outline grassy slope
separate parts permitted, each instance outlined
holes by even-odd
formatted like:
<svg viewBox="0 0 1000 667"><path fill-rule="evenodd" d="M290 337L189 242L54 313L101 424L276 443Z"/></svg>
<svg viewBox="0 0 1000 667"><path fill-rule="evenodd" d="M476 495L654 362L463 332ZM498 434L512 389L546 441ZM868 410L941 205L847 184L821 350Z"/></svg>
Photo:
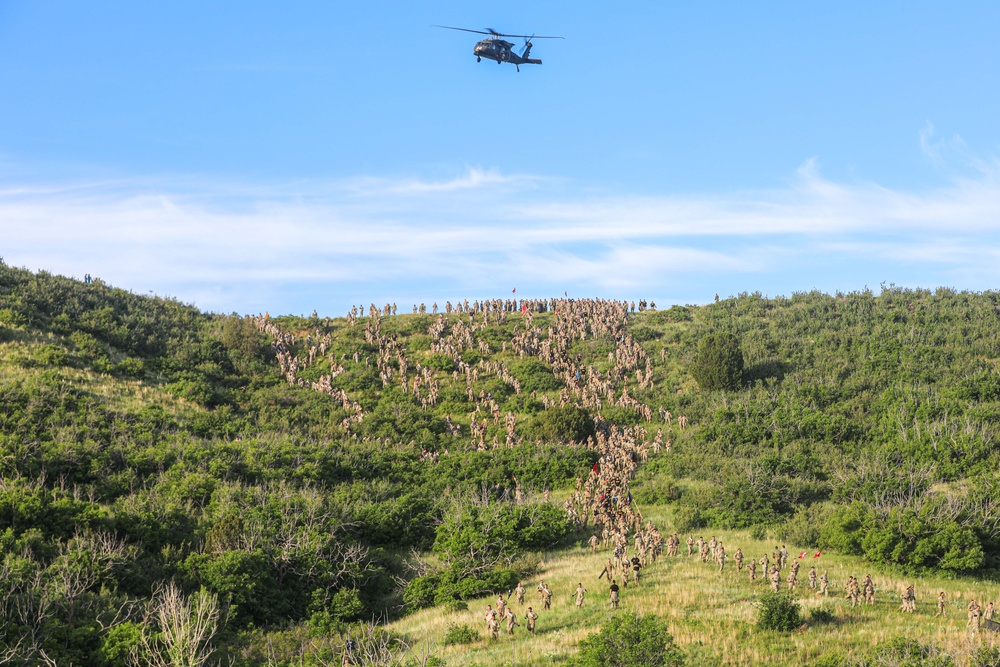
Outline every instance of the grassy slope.
<svg viewBox="0 0 1000 667"><path fill-rule="evenodd" d="M754 587L730 565L721 577L712 567L683 558L664 559L650 568L641 587L624 592L622 613L658 613L669 619L672 633L691 658L690 664L802 664L821 654L866 647L894 636L905 635L944 646L960 656L969 646L964 610L969 599L994 600L1000 599L1000 588L995 582L927 577L912 579L876 569L856 558L827 553L820 560L830 572L831 588L838 597L847 574L873 573L879 592L875 609L850 610L834 596L828 604L836 607L837 623L783 636L753 630L754 596L766 586L760 579ZM830 298L817 298L768 303L759 316L726 312L761 305L750 298L692 310L693 321L664 322L649 314L635 315L631 326L652 326L661 336L643 344L654 361L656 391L633 391L652 406L662 405L706 424L726 401L745 406L768 395L768 382L791 396L799 385L823 386L841 381L831 374L839 349L830 338L864 335L865 319L852 324L847 334L821 329L836 316L821 317L815 310L829 307ZM449 623L467 623L483 632L482 611L489 599L471 601L469 611L451 615L438 609L423 610L394 623L392 628L436 645L450 665L495 664L537 664L541 657L561 659L574 653L578 641L599 628L608 615L605 584L595 579L605 555L592 555L580 548L546 554L542 571L529 585L529 600L538 577L548 581L556 593L553 610L540 618L538 635L529 638L521 627L514 642L504 637L494 645L484 641L470 647L439 646ZM155 403L172 414L187 417L206 409L165 391L161 382L114 378L72 365L45 369L25 366L17 361L44 344L64 345L73 353L65 338L38 329L9 327L8 341L0 343L0 383L26 379L42 373L53 373L70 386L101 398L112 411L135 412ZM762 384L741 394L702 396L685 370L700 331L731 328L741 332L750 372L759 373ZM994 321L972 310L971 323L947 328L958 338L926 341L921 350L947 349L952 356L952 380L980 366L995 369L997 356L988 339L975 331L994 326ZM334 358L358 348L362 324L352 330L339 320L332 323ZM385 330L420 338L433 316L400 316L386 319ZM749 557L775 545L751 540L747 531L730 531L722 534L730 555L741 545ZM601 371L606 370L606 341L590 339L578 342L574 349ZM886 387L877 382L836 408L846 414L856 406L869 407ZM911 616L898 613L898 593L911 581L918 584L918 614ZM876 350L843 346L844 358L854 357L852 373L874 363ZM674 455L695 456L697 427L675 437ZM922 322L902 323L879 334L878 341L901 341L907 330L920 332ZM450 412L457 422L468 423L469 404L457 403L435 409L438 418ZM946 620L932 618L936 591L945 589L951 602ZM572 591L581 579L592 591L582 612L573 606ZM644 512L667 530L671 527L670 508L654 507ZM915 310L907 304L896 309L884 300L885 311L904 319ZM928 295L913 295L919 309L934 311L936 300ZM495 345L491 359L516 361L512 353L502 354ZM544 330L552 318L551 314L536 316L535 323ZM799 593L805 609L819 603L809 595ZM310 325L288 321L290 330L310 331ZM514 316L503 332L506 340L518 321ZM452 382L448 373L437 373L445 389ZM530 423L531 414L519 413L519 424ZM323 362L310 370L317 375L329 367ZM907 382L930 382L917 379L908 367ZM374 405L376 392L362 398ZM349 370L365 365L344 361ZM658 354L661 347L668 351L664 361ZM418 361L422 354L417 349L410 357ZM793 551L812 546L789 545ZM659 424L644 425L654 433Z"/></svg>
<svg viewBox="0 0 1000 667"><path fill-rule="evenodd" d="M539 665L541 658L558 663L575 654L577 642L598 629L611 613L655 613L666 618L676 642L687 652L689 664L746 665L803 665L823 654L864 649L898 636L912 637L923 643L939 645L961 660L975 644L966 627L966 606L972 597L980 601L1000 599L1000 583L989 581L956 580L930 576L912 578L876 569L855 557L824 553L819 559L805 558L797 596L806 619L810 609L821 605L835 611L835 623L812 626L791 634L755 630L755 596L768 588L761 577L752 585L746 572L738 572L730 560L721 576L716 567L687 557L663 558L648 568L640 585L623 590L620 612L612 612L607 601L607 583L596 580L607 554L592 554L584 547L545 554L541 573L527 585L526 606L530 603L541 616L534 637L518 627L512 640L503 634L496 643L487 639L482 614L494 598L471 600L467 611L450 613L437 609L422 610L391 625L392 629L432 645L451 667L478 665ZM877 589L875 606L852 609L841 594L848 575L861 577L871 572ZM751 539L747 531L715 531L732 555L737 547L758 558L775 544ZM450 624L469 624L480 632L480 642L466 646L442 646L444 636ZM831 596L824 601L804 587L811 564L829 571ZM917 611L914 615L900 613L898 596L911 582L917 585ZM541 612L533 587L543 578L555 592L552 610ZM937 592L946 591L950 603L944 618L935 618ZM573 595L579 581L590 591L582 611L576 608ZM646 515L669 526L669 510L661 507L647 508ZM802 551L799 545L788 545L792 552Z"/></svg>

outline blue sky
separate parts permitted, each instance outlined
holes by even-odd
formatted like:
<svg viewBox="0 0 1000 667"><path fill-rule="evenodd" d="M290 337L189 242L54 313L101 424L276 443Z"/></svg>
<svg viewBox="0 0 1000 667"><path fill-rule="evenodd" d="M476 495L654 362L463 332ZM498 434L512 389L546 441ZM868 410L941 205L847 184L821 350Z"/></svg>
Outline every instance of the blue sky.
<svg viewBox="0 0 1000 667"><path fill-rule="evenodd" d="M687 3L669 2L475 3L463 2L138 3L0 2L0 254L8 264L79 276L87 272L137 292L156 291L217 311L342 314L353 304L426 302L509 295L546 296L561 294L697 303L741 292L850 291L883 284L980 290L1000 287L1000 2ZM532 53L546 64L520 70L473 58L476 35L432 28L432 23L561 36L566 40L537 40Z"/></svg>

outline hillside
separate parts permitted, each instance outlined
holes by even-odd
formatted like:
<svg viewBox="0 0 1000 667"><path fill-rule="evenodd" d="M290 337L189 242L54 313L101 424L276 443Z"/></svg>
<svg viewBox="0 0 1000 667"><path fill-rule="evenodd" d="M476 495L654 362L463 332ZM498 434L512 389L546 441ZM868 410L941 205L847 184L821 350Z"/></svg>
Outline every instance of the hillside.
<svg viewBox="0 0 1000 667"><path fill-rule="evenodd" d="M216 631L198 645L224 664L340 664L344 642L366 632L359 622L376 617L420 653L392 654L392 660L473 664L535 664L541 654L566 661L607 616L604 583L594 580L608 552L590 556L580 545L595 531L621 532L718 534L756 558L783 541L795 550L824 551L819 561L830 570L832 619L790 635L757 632L753 603L763 584L683 558L659 558L635 595L623 594L623 608L663 615L690 664L791 664L869 655L872 646L906 635L967 661L975 645L964 628L967 599L996 600L1000 550L997 435L1000 428L1000 294L882 289L881 293L797 294L785 299L746 293L705 306L656 309L596 300L464 301L397 315L390 304L339 317L244 317L203 313L183 303L0 265L0 444L1 664L122 665L170 652L170 619L202 612ZM558 598L530 641L441 645L449 622L484 628L480 608L518 581L551 580ZM692 373L711 334L727 334L739 343L744 368L732 389L701 390ZM862 611L843 608L843 578L869 572L877 580L878 604ZM920 582L918 615L892 613L907 582ZM579 615L568 598L581 579L593 591ZM948 592L948 622L931 618L935 590ZM805 608L817 606L812 595L799 592ZM369 643L391 636L368 630Z"/></svg>

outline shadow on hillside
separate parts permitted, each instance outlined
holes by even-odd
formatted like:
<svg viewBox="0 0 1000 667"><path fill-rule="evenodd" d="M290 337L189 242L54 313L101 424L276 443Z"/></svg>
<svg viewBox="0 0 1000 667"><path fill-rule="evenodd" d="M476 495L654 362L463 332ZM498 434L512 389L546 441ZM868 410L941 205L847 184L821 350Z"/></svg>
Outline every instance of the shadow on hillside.
<svg viewBox="0 0 1000 667"><path fill-rule="evenodd" d="M785 375L792 370L792 365L777 359L767 359L744 369L744 381L751 386L759 380L763 381L770 378L773 378L780 382L784 379Z"/></svg>

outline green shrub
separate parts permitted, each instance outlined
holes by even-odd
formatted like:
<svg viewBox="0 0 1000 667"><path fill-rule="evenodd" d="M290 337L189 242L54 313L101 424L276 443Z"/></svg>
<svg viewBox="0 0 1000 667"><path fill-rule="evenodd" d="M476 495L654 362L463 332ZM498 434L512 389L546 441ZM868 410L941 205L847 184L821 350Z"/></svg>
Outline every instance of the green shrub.
<svg viewBox="0 0 1000 667"><path fill-rule="evenodd" d="M139 378L143 377L145 370L144 362L140 359L130 357L123 360L115 365L115 373L124 377Z"/></svg>
<svg viewBox="0 0 1000 667"><path fill-rule="evenodd" d="M529 394L534 391L544 392L557 390L563 387L563 382L553 375L551 368L538 359L529 357L509 364L510 373L521 382L522 391Z"/></svg>
<svg viewBox="0 0 1000 667"><path fill-rule="evenodd" d="M683 653L675 644L665 621L654 615L641 616L624 614L614 617L602 626L600 632L592 634L579 644L579 654L575 663L580 667L681 667L684 663Z"/></svg>
<svg viewBox="0 0 1000 667"><path fill-rule="evenodd" d="M768 532L766 526L762 524L756 524L750 528L750 535L752 539L759 541L765 541L768 537Z"/></svg>
<svg viewBox="0 0 1000 667"><path fill-rule="evenodd" d="M726 333L708 334L700 340L695 358L689 370L701 389L707 391L739 389L742 384L744 361L739 341L734 335Z"/></svg>
<svg viewBox="0 0 1000 667"><path fill-rule="evenodd" d="M425 576L416 577L408 582L404 591L403 598L404 603L411 609L417 609L432 606L434 602L435 594L436 589L440 582L440 578L435 575L427 575Z"/></svg>
<svg viewBox="0 0 1000 667"><path fill-rule="evenodd" d="M997 667L1000 663L1000 647L992 646L981 646L969 656L969 667Z"/></svg>
<svg viewBox="0 0 1000 667"><path fill-rule="evenodd" d="M681 496L680 490L671 478L661 476L644 480L640 483L632 486L633 499L641 505L652 504L656 505L678 500Z"/></svg>
<svg viewBox="0 0 1000 667"><path fill-rule="evenodd" d="M32 356L34 361L41 366L64 366L68 364L69 357L67 351L62 347L51 344L44 344L35 350Z"/></svg>
<svg viewBox="0 0 1000 667"><path fill-rule="evenodd" d="M452 373L455 367L455 363L451 357L446 354L438 352L428 355L425 360L424 365L435 370Z"/></svg>
<svg viewBox="0 0 1000 667"><path fill-rule="evenodd" d="M595 434L595 427L593 418L585 409L570 405L554 407L543 412L534 418L532 425L532 429L534 436L550 442L584 442Z"/></svg>
<svg viewBox="0 0 1000 667"><path fill-rule="evenodd" d="M126 667L132 664L130 660L131 655L136 652L140 645L142 632L139 624L129 621L110 627L102 639L98 653L98 664L102 667Z"/></svg>
<svg viewBox="0 0 1000 667"><path fill-rule="evenodd" d="M682 532L686 532L699 529L706 526L706 521L700 510L696 507L682 504L677 507L674 513L674 523L677 531Z"/></svg>
<svg viewBox="0 0 1000 667"><path fill-rule="evenodd" d="M447 629L446 633L443 640L443 645L465 645L474 643L480 640L478 631L469 625L463 624L450 624Z"/></svg>
<svg viewBox="0 0 1000 667"><path fill-rule="evenodd" d="M936 647L922 644L915 640L902 637L896 637L871 649L864 664L875 665L898 665L902 667L950 667L955 664L953 658Z"/></svg>
<svg viewBox="0 0 1000 667"><path fill-rule="evenodd" d="M0 324L15 326L21 326L27 324L27 319L21 312L8 308L0 308Z"/></svg>
<svg viewBox="0 0 1000 667"><path fill-rule="evenodd" d="M757 628L762 630L789 631L799 627L802 623L799 606L794 600L791 594L769 592L761 595L757 604L759 611L757 622Z"/></svg>

